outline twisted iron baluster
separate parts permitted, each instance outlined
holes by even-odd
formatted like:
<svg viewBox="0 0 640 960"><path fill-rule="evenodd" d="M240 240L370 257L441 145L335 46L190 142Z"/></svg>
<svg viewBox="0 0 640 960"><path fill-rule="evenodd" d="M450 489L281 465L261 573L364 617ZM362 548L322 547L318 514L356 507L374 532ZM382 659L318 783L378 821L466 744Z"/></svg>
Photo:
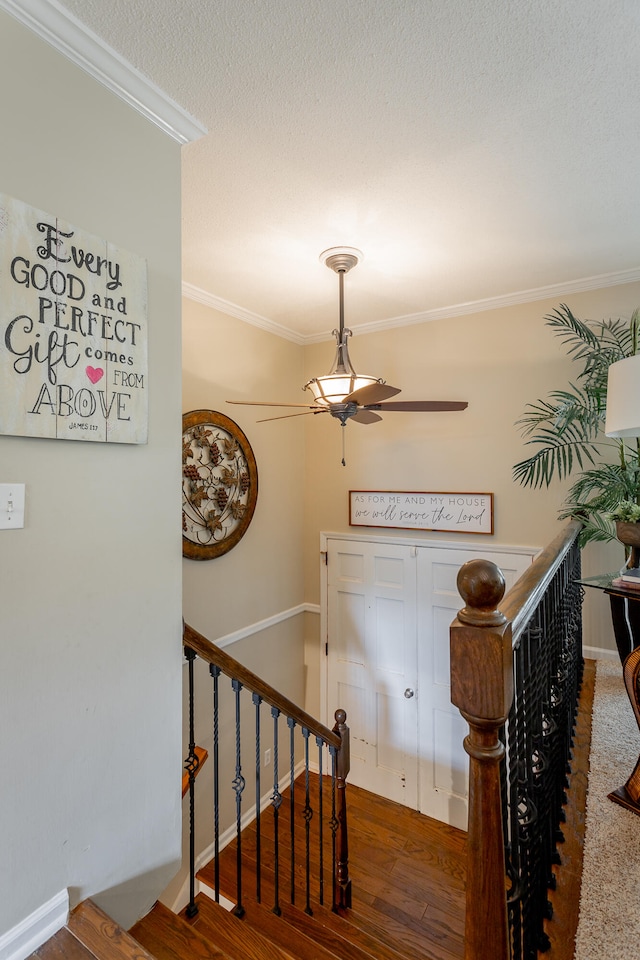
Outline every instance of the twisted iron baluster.
<svg viewBox="0 0 640 960"><path fill-rule="evenodd" d="M185 763L185 768L188 774L189 796L189 902L186 908L187 917L195 917L198 912L198 907L195 901L195 772L198 765L197 756L195 752L194 715L194 661L197 653L189 648L185 648L185 654L188 664L188 686L189 740L189 750L188 757Z"/></svg>
<svg viewBox="0 0 640 960"><path fill-rule="evenodd" d="M279 808L282 802L282 797L279 788L278 765L279 761L278 752L278 719L280 715L280 710L272 705L271 712L274 721L273 728L274 778L273 793L271 797L271 801L273 808L274 832L274 905L272 910L276 915L281 916L281 909L279 901Z"/></svg>
<svg viewBox="0 0 640 960"><path fill-rule="evenodd" d="M258 693L253 693L252 700L255 707L256 743L256 757L255 761L256 765L256 899L259 904L261 901L261 746L260 713L260 706L262 702L262 698Z"/></svg>
<svg viewBox="0 0 640 960"><path fill-rule="evenodd" d="M245 785L245 781L242 775L241 758L241 733L240 710L240 693L243 687L239 680L232 679L232 688L235 693L236 721L236 758L235 777L231 784L236 794L236 832L237 854L237 903L233 912L239 917L244 916L245 912L242 900L242 796Z"/></svg>
<svg viewBox="0 0 640 960"><path fill-rule="evenodd" d="M220 825L219 796L219 678L221 674L220 668L212 664L209 669L213 682L213 771L214 793L214 900L219 903L220 895L219 858Z"/></svg>
<svg viewBox="0 0 640 960"><path fill-rule="evenodd" d="M312 911L310 901L310 826L313 813L310 803L309 757L309 738L310 732L307 728L303 728L304 746L305 778L305 804L303 813L305 821L305 866L306 898L305 913L312 916Z"/></svg>
<svg viewBox="0 0 640 960"><path fill-rule="evenodd" d="M295 904L295 798L294 794L295 782L295 772L294 749L295 745L294 736L294 731L296 724L294 718L288 717L287 722L290 732L290 852L291 862L290 893L291 905Z"/></svg>
<svg viewBox="0 0 640 960"><path fill-rule="evenodd" d="M336 851L337 833L339 826L336 807L336 777L337 755L336 747L331 744L329 748L331 760L331 817L329 824L332 835L332 910L337 911L336 900L337 902L337 855Z"/></svg>
<svg viewBox="0 0 640 960"><path fill-rule="evenodd" d="M321 737L316 736L316 744L318 748L318 773L319 777L318 802L319 845L319 877L320 881L319 896L319 902L321 906L324 904L324 861L323 838L323 741Z"/></svg>

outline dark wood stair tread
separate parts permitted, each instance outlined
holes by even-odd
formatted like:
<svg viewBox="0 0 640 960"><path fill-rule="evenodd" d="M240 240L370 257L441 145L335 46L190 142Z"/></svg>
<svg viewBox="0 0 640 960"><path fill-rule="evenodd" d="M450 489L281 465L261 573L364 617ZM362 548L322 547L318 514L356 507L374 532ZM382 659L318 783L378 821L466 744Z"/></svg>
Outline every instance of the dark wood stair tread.
<svg viewBox="0 0 640 960"><path fill-rule="evenodd" d="M431 958L431 954L416 947L415 941L411 937L411 949L405 951L399 942L390 944L371 931L351 923L347 915L340 915L329 908L313 902L311 918L304 912L305 896L299 889L295 907L283 895L279 899L281 918L300 933L310 937L343 960L359 960L363 957L373 957L377 960L415 960L422 957ZM221 893L228 899L235 903L235 860L221 858L220 867ZM275 900L275 888L268 868L263 868L262 885L262 905L270 910ZM243 893L243 904L248 917L252 917L257 901ZM213 866L209 863L197 876L205 884L213 873Z"/></svg>
<svg viewBox="0 0 640 960"><path fill-rule="evenodd" d="M264 904L252 900L246 903L247 911L241 922L261 932L286 952L290 950L297 960L337 960L337 955L330 952L315 939L310 934L292 931L291 926ZM202 917L208 920L210 912L209 903L213 903L210 897L200 892L196 898Z"/></svg>
<svg viewBox="0 0 640 960"><path fill-rule="evenodd" d="M90 950L77 940L67 928L63 927L59 930L47 941L32 953L26 960L95 960L95 956Z"/></svg>
<svg viewBox="0 0 640 960"><path fill-rule="evenodd" d="M160 903L156 903L150 912L133 926L130 932L133 937L149 950L155 960L237 960L202 935L191 925Z"/></svg>
<svg viewBox="0 0 640 960"><path fill-rule="evenodd" d="M244 960L297 960L297 953L285 950L271 939L263 935L262 931L248 924L205 895L201 894L195 899L200 912L193 918L185 918L184 911L181 915L185 921L204 936L223 947L232 956Z"/></svg>
<svg viewBox="0 0 640 960"><path fill-rule="evenodd" d="M349 833L350 869L353 891L353 907L341 918L353 928L347 936L372 950L379 942L380 956L395 955L416 960L460 960L464 952L464 932L466 853L465 832L351 785L349 789ZM294 884L296 906L303 908L306 900L305 791L296 785L293 813L296 819ZM286 788L279 811L279 904L291 898L290 790ZM273 811L267 809L262 816L260 845L262 868L262 903L272 908L275 878L271 866L275 860ZM255 821L242 832L243 898L256 896L255 879L258 845ZM219 855L222 894L234 901L238 840L233 840ZM311 906L315 913L318 900L319 842L318 821L314 816L310 824ZM324 901L331 907L331 830L324 832ZM199 878L213 888L214 881L213 863L200 870ZM317 795L318 775L310 774L310 799ZM324 922L330 927L336 924L334 915Z"/></svg>
<svg viewBox="0 0 640 960"><path fill-rule="evenodd" d="M59 930L44 944L31 954L28 960L81 960L156 960L135 939L106 914L91 900L85 900L71 912L67 925Z"/></svg>
<svg viewBox="0 0 640 960"><path fill-rule="evenodd" d="M154 960L133 937L104 912L91 900L85 900L71 912L67 926L71 933L90 950L97 960Z"/></svg>

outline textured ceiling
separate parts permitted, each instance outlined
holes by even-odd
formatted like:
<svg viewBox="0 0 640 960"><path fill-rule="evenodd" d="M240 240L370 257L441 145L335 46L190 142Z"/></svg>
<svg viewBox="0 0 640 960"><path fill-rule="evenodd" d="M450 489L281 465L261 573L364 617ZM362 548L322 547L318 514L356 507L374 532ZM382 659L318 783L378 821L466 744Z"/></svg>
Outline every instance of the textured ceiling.
<svg viewBox="0 0 640 960"><path fill-rule="evenodd" d="M64 6L209 129L207 137L183 147L183 281L308 338L329 332L337 321L337 278L318 262L321 250L338 244L359 247L366 258L347 278L346 323L355 328L462 304L638 268L640 261L640 202L638 148L640 141L640 4L633 0L261 0L65 0Z"/></svg>

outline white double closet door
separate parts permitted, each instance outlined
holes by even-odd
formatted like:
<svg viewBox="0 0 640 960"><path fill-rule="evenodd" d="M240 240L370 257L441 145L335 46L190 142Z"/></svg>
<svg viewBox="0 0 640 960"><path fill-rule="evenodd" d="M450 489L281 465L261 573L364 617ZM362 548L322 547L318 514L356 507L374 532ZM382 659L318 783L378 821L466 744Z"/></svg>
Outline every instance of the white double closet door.
<svg viewBox="0 0 640 960"><path fill-rule="evenodd" d="M326 646L326 692L327 722L338 707L346 709L351 735L350 782L456 826L467 828L467 758L462 745L468 727L450 700L449 627L462 603L456 587L457 570L468 560L478 557L492 560L504 571L508 589L532 561L536 548L499 547L488 550L477 544L452 544L442 541L429 545L398 540L349 539L326 535L324 623Z"/></svg>

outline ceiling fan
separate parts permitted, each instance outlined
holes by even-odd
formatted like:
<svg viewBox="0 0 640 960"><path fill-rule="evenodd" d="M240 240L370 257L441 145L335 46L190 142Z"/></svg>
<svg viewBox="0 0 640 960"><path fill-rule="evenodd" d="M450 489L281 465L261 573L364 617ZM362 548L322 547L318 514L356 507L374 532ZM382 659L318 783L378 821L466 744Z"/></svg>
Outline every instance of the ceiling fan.
<svg viewBox="0 0 640 960"><path fill-rule="evenodd" d="M410 412L456 411L465 409L469 404L465 401L387 401L401 392L399 388L391 386L380 378L356 374L349 357L347 342L352 333L344 324L344 275L362 259L361 251L348 247L336 247L325 250L320 256L320 261L339 275L339 328L332 331L336 341L336 356L328 374L309 380L302 388L313 393L313 402L305 404L285 403L262 401L226 401L235 404L296 408L304 408L304 412L284 414L258 421L263 422L301 415L327 413L339 420L344 428L348 420L367 425L382 420L380 413L401 411Z"/></svg>

